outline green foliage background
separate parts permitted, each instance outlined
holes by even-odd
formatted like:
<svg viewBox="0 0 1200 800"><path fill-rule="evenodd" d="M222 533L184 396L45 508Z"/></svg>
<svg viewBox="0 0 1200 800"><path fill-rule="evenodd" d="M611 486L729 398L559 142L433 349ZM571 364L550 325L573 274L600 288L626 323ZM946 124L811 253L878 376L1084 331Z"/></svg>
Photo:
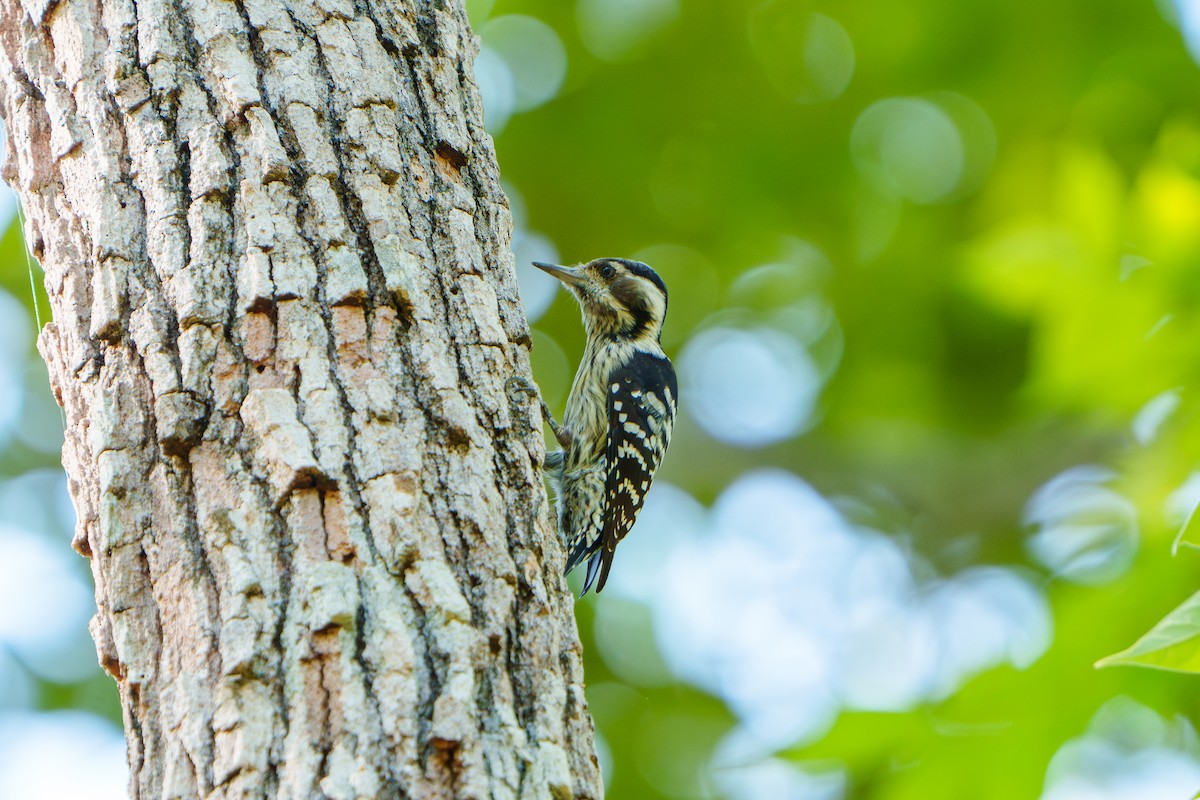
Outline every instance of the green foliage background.
<svg viewBox="0 0 1200 800"><path fill-rule="evenodd" d="M529 15L555 31L566 55L566 77L552 98L497 125L496 149L523 228L548 236L568 263L605 255L643 257L663 273L673 293L665 345L676 356L694 334L721 321L771 325L775 287L749 294L738 278L758 265L783 261L819 265L783 291L822 298L836 317L838 338L805 343L829 350L832 369L808 432L759 449L723 444L685 415L660 477L707 504L747 469L769 465L797 473L827 497L854 498L935 570L949 574L976 564L1010 565L1031 573L1050 601L1055 631L1049 650L1028 670L1000 667L983 672L946 698L894 713L844 711L827 736L780 751L779 759L819 770L844 770L843 796L876 800L1039 797L1054 753L1085 732L1113 698L1130 698L1168 719L1195 719L1200 707L1195 677L1126 667L1096 670L1094 662L1127 647L1197 589L1198 556L1185 546L1171 556L1180 523L1165 508L1200 462L1200 75L1167 3L1102 0L871 3L734 0L608 4L645 12L626 36L591 42L580 3L557 0L480 0L468 4L486 45L490 26L508 15ZM626 602L607 594L578 604L592 707L607 749L611 798L717 797L710 758L737 720L721 700L673 679L635 682L600 658L593 637L597 604ZM1136 505L1140 544L1129 568L1096 582L1067 581L1031 559L1023 510L1039 486L1080 463L1111 468L1110 488ZM890 98L917 98L951 112L966 147L955 187L933 198L920 194L937 175L909 175L908 197L877 172L853 133L867 110ZM576 307L562 293L535 326L535 372L551 405L560 408L583 340ZM120 721L109 680L98 673L91 680L62 685L37 678L37 708L81 707ZM852 75L813 71L801 44L813 12L835 22L853 48ZM0 287L32 304L16 224L3 239ZM1170 390L1179 402L1152 437L1135 437L1130 426L1148 402ZM55 461L18 443L0 452L0 468L8 478ZM636 658L657 663L651 631L628 643ZM833 64L846 41L832 36ZM649 618L634 603L622 613Z"/></svg>
<svg viewBox="0 0 1200 800"><path fill-rule="evenodd" d="M569 69L555 99L511 118L495 139L503 175L522 198L525 224L549 236L566 261L639 253L664 273L673 295L666 342L673 357L696 331L736 313L764 321L765 309L738 296L737 279L756 265L790 259L798 240L819 249L829 264L806 289L827 299L843 332L842 357L820 397L819 421L808 433L765 448L743 449L720 443L685 418L661 476L707 503L747 468L767 464L796 472L825 495L860 497L936 567L949 572L980 563L1032 566L1022 511L1038 487L1074 464L1100 464L1116 472L1110 487L1136 504L1142 539L1130 569L1093 586L1062 580L1038 568L1054 616L1055 638L1048 652L1030 669L998 668L976 677L946 700L892 714L845 712L826 738L782 754L797 763L848 768L847 798L1011 798L1040 796L1050 759L1114 697L1128 696L1168 717L1195 718L1197 690L1193 677L1125 668L1095 670L1094 661L1128 646L1196 589L1197 554L1170 555L1179 524L1163 506L1197 466L1200 261L1200 75L1167 3L1109 1L988 4L922 0L906 3L683 2L674 19L614 63L589 50L576 3L498 0L472 8L486 45L489 19L524 13L548 23L565 45ZM645 798L701 796L710 750L733 723L722 702L681 685L625 686L589 646L587 672L600 731L613 752L612 797ZM898 199L855 162L853 132L864 111L885 98L941 99L946 93L971 99L985 115L995 155L967 185L932 203ZM811 11L837 20L854 48L854 72L841 94L811 102L821 87L755 48L755 15L786 38L789 18ZM573 362L582 348L576 308L562 295L535 327ZM1147 402L1176 389L1180 405L1146 445L1131 434L1131 422ZM571 371L554 354L535 353L535 367L552 406L562 402ZM593 602L578 606L584 637L591 635Z"/></svg>

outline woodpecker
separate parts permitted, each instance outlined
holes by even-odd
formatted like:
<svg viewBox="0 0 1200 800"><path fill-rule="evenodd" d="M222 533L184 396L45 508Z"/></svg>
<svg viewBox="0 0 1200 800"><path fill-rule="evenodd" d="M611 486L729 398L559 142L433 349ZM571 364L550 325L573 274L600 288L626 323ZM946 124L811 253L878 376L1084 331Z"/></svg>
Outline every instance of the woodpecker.
<svg viewBox="0 0 1200 800"><path fill-rule="evenodd" d="M595 582L598 594L606 583L617 545L632 527L669 442L676 413L678 392L675 372L659 341L669 299L664 281L650 266L637 261L605 257L573 268L533 261L535 266L563 282L580 304L587 339L584 354L569 394L562 424L558 424L542 399L541 410L562 450L547 454L545 470L555 491L559 532L567 549L567 573L588 559L582 598ZM509 385L531 395L537 392L518 378Z"/></svg>

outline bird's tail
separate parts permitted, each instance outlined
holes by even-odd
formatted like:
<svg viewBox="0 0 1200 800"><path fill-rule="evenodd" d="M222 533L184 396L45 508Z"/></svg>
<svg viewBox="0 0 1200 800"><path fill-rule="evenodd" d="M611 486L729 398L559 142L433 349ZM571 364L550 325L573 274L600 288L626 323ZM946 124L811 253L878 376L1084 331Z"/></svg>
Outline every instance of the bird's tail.
<svg viewBox="0 0 1200 800"><path fill-rule="evenodd" d="M588 562L584 586L580 594L581 599L585 595L595 581L597 576L600 571L603 551L599 549L593 553ZM604 580L602 577L600 585L596 590L598 594L603 586Z"/></svg>

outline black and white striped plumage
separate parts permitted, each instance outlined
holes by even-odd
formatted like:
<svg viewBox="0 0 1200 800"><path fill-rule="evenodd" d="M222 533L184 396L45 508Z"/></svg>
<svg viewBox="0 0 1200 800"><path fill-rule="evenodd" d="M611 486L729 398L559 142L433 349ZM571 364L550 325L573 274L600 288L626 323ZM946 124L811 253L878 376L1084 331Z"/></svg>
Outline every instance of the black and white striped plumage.
<svg viewBox="0 0 1200 800"><path fill-rule="evenodd" d="M631 529L670 440L678 396L674 370L659 341L667 306L667 290L661 278L647 264L623 259L598 259L580 267L568 268L539 263L534 264L564 282L581 304L587 339L584 355L570 392L562 425L557 425L546 410L546 417L563 449L547 456L546 469L555 487L559 529L567 548L567 572L587 559L587 570L583 594L595 583L597 593L604 588L617 545Z"/></svg>

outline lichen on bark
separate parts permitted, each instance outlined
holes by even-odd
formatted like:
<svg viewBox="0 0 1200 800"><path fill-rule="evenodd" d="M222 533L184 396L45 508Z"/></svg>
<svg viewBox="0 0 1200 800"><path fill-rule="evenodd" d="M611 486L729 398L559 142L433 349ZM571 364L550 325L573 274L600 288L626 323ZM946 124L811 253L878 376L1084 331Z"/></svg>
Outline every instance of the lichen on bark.
<svg viewBox="0 0 1200 800"><path fill-rule="evenodd" d="M579 642L539 472L543 448L528 405L512 406L503 389L509 375L527 375L529 338L508 249L511 222L470 68L477 46L460 3L429 0L13 0L0 6L0 106L9 139L5 176L21 195L30 247L41 261L54 318L38 339L68 424L63 458L78 519L75 548L91 558L99 608L91 626L101 663L118 681L135 797L588 798L602 793L583 688Z"/></svg>

